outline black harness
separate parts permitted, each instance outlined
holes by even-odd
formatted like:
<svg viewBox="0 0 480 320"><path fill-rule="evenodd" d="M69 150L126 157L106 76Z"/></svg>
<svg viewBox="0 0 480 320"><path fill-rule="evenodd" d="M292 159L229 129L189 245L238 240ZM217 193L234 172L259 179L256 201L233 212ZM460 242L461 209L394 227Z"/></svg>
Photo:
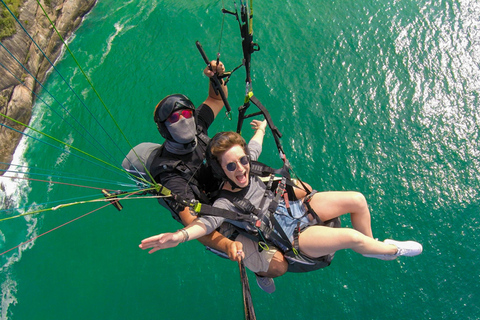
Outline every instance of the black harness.
<svg viewBox="0 0 480 320"><path fill-rule="evenodd" d="M210 138L203 131L202 127L198 124L197 129L197 142L201 147L203 156L193 160L193 162L199 165L189 166L183 161L174 156L170 156L165 151L165 147L162 145L154 155L154 158L150 167L150 172L153 178L158 182L160 174L169 173L174 173L187 181L195 196L196 200L206 204L211 204L212 196L206 194L203 190L209 189L212 190L217 190L220 185L211 186L207 189L204 183L199 181L197 178L197 174L200 167L205 166L204 154L210 140ZM174 219L183 224L178 214L178 212L183 210L182 206L182 201L172 201L167 198L159 198L159 203L170 211Z"/></svg>
<svg viewBox="0 0 480 320"><path fill-rule="evenodd" d="M294 190L295 184L290 178L282 177L280 181L274 181L274 174L279 174L284 169L276 170L259 162L253 161L251 165L251 174L264 177L265 175L270 176L264 196L259 207L255 207L249 200L244 198L244 191L238 194L234 194L230 192L220 191L219 197L227 199L239 212L218 208L203 204L196 210L199 215L219 216L231 220L247 222L254 226L257 232L249 231L236 227L238 233L242 234L252 239L257 242L269 244L273 245L283 252L284 256L289 262L289 272L306 272L316 270L330 265L333 258L334 254L323 256L319 258L311 258L306 256L299 250L298 241L298 236L301 231L299 222L294 234L294 239L293 243L291 242L278 222L275 218L274 214L282 197L288 202L288 198L294 199ZM309 203L316 191L314 191L305 197L304 202L307 208L305 215L312 214L315 220L317 225L323 225L331 227L340 227L340 218L336 218L325 222L322 222ZM275 194L267 209L263 209L266 199L271 196L271 189L275 188ZM288 212L293 217L291 213L288 204L287 207ZM259 251L264 248L259 244Z"/></svg>

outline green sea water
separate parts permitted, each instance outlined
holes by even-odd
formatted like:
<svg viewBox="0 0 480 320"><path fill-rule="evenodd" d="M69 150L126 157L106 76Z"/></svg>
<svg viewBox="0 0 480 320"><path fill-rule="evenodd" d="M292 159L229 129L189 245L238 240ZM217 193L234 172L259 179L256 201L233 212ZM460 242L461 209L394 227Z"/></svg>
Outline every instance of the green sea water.
<svg viewBox="0 0 480 320"><path fill-rule="evenodd" d="M261 49L252 56L253 92L268 109L283 136L282 143L296 174L319 190L356 190L365 194L371 208L374 237L420 241L425 251L418 257L384 261L365 258L350 250L338 251L330 268L304 274L287 274L276 280L277 291L269 296L258 288L252 273L248 272L257 319L480 319L479 228L480 148L479 144L480 58L480 6L476 0L362 1L302 1L254 2L254 36ZM107 164L118 167L131 146L143 142L162 142L151 116L155 106L166 94L185 93L198 105L206 98L208 82L202 74L204 63L194 43L199 39L211 60L219 50L228 70L241 63L241 41L236 20L231 16L222 17L220 1L154 0L120 1L100 0L70 41L69 46L108 108L107 112L69 54L65 54L52 71L34 108L33 127L67 143L67 147L29 130L15 157L11 171L28 171L31 178L72 183L116 190L130 183L124 174ZM138 248L139 241L148 236L178 229L179 225L153 199L125 200L121 213L110 206L96 211L103 203L83 204L0 222L0 251L5 251L35 236L43 236L1 256L1 319L240 319L244 318L238 264L209 254L197 241L150 255ZM4 204L2 218L29 210L33 204L46 208L66 203L102 197L100 190L37 181L2 179ZM235 112L232 122L221 113L209 131L236 130L236 108L243 103L245 74L241 68L229 82L229 100ZM271 133L267 135L261 160L276 167L281 165ZM76 148L101 159L104 163L79 153ZM247 122L243 130L246 138L252 136ZM224 0L224 7L234 11L233 2ZM348 217L342 218L343 226L350 226ZM4 211L9 206L20 211Z"/></svg>

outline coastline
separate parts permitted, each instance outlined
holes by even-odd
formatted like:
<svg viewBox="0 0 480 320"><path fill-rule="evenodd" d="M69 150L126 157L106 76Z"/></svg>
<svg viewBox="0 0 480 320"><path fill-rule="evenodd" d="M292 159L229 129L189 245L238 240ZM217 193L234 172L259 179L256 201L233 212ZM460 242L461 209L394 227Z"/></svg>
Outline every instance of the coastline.
<svg viewBox="0 0 480 320"><path fill-rule="evenodd" d="M51 67L49 60L56 61L62 53L63 44L40 7L36 0L26 0L20 8L18 19L28 33L28 35L17 22L16 33L12 36L2 40L2 44L6 49L0 50L0 61L5 67L0 68L0 112L27 125L31 121L32 109L36 99L33 92L38 93L41 87L35 79L43 84ZM98 0L60 0L49 6L41 4L65 41L71 36L80 25L84 17L95 5ZM24 127L0 116L1 123L14 129L12 130L0 125L0 170L7 170L20 141ZM23 64L28 71L23 69ZM41 50L48 58L47 60Z"/></svg>

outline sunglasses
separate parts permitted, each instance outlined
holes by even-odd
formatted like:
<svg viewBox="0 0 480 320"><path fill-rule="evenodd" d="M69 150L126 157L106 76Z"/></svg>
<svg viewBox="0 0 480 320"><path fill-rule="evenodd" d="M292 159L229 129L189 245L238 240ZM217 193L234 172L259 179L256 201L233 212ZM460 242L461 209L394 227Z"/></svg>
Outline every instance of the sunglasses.
<svg viewBox="0 0 480 320"><path fill-rule="evenodd" d="M241 165L245 167L246 166L250 163L249 162L248 156L245 155L238 160L234 162L231 162L226 165L226 169L231 172L234 172L237 168L237 162L240 162Z"/></svg>
<svg viewBox="0 0 480 320"><path fill-rule="evenodd" d="M184 109L175 112L170 115L167 120L168 121L172 124L173 124L179 121L180 120L180 116L182 116L187 119L191 118L193 115L193 111L188 109Z"/></svg>

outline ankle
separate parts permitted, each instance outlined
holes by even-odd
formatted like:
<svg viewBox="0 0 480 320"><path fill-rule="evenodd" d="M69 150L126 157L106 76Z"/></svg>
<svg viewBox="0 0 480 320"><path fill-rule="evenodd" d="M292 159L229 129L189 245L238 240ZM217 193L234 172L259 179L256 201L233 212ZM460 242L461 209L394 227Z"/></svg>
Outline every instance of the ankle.
<svg viewBox="0 0 480 320"><path fill-rule="evenodd" d="M393 248L393 252L390 254L395 255L397 254L399 249L398 248L396 245L392 244L388 245Z"/></svg>

